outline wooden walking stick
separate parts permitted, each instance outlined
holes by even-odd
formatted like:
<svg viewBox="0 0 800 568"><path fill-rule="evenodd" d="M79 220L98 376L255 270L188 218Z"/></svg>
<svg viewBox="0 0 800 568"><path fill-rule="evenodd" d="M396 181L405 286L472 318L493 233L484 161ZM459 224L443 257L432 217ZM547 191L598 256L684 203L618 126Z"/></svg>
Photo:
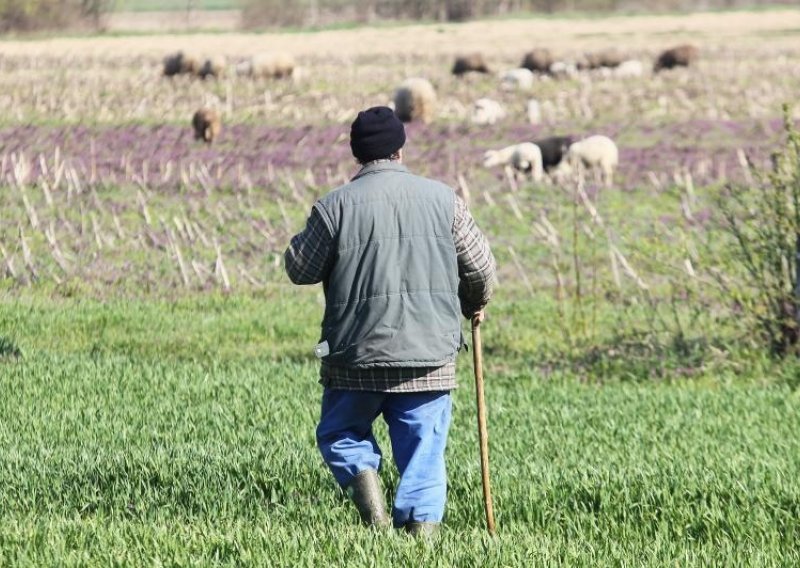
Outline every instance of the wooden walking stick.
<svg viewBox="0 0 800 568"><path fill-rule="evenodd" d="M484 390L480 325L483 319L483 312L479 312L472 317L473 361L475 378L479 437L483 494L488 532L492 536L495 532L495 527L489 473L488 437L486 411L484 396Z"/></svg>

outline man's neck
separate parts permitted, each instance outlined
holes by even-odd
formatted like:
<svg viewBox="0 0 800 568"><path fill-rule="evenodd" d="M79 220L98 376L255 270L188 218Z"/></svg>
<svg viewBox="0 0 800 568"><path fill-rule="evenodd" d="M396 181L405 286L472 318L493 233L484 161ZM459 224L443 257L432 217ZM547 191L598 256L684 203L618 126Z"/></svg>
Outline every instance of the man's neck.
<svg viewBox="0 0 800 568"><path fill-rule="evenodd" d="M378 159L363 163L360 166L362 169L369 166L382 163L401 163L401 159L382 158L384 159Z"/></svg>

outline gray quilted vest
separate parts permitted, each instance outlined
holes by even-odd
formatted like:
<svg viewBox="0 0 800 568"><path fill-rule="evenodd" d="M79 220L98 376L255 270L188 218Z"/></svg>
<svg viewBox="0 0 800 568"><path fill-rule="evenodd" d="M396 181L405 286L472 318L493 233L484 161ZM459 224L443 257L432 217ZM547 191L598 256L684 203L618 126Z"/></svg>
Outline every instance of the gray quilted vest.
<svg viewBox="0 0 800 568"><path fill-rule="evenodd" d="M438 367L454 360L461 341L457 256L452 235L455 199L452 189L443 184L411 174L404 166L395 162L380 162L364 167L351 182L331 192L318 202L317 208L335 236L336 258L325 284L326 309L322 325L322 341L327 341L330 353L321 359L328 365L356 368L394 367Z"/></svg>

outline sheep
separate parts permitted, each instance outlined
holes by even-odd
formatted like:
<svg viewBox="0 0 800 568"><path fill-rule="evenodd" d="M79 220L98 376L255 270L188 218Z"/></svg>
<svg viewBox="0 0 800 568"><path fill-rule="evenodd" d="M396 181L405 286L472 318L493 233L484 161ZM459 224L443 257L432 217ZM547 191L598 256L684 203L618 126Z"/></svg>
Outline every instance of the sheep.
<svg viewBox="0 0 800 568"><path fill-rule="evenodd" d="M615 143L608 137L601 135L594 135L571 144L564 158L556 171L556 175L560 177L582 167L600 174L601 179L606 187L611 187L613 180L613 175L618 163L618 149Z"/></svg>
<svg viewBox="0 0 800 568"><path fill-rule="evenodd" d="M568 136L555 136L536 140L534 142L540 149L542 157L542 162L543 168L549 172L561 163L564 155L573 142L572 138Z"/></svg>
<svg viewBox="0 0 800 568"><path fill-rule="evenodd" d="M614 69L612 73L614 77L621 78L630 78L641 77L644 73L644 67L641 61L635 60L626 60Z"/></svg>
<svg viewBox="0 0 800 568"><path fill-rule="evenodd" d="M699 51L695 45L685 44L664 51L660 54L655 63L652 71L656 73L664 69L670 69L680 66L687 67L697 59Z"/></svg>
<svg viewBox="0 0 800 568"><path fill-rule="evenodd" d="M163 76L171 77L181 73L181 64L183 55L180 51L178 54L169 55L164 58L163 63Z"/></svg>
<svg viewBox="0 0 800 568"><path fill-rule="evenodd" d="M219 115L215 110L208 108L201 108L194 113L192 120L192 124L194 131L194 136L195 140L202 140L209 144L219 135L221 128L221 121Z"/></svg>
<svg viewBox="0 0 800 568"><path fill-rule="evenodd" d="M484 153L484 157L483 166L489 168L497 166L511 165L516 170L526 174L530 174L535 181L541 181L543 173L541 150L534 143L526 142L527 143L514 144L498 150L489 150Z"/></svg>
<svg viewBox="0 0 800 568"><path fill-rule="evenodd" d="M506 113L502 106L496 101L486 98L480 98L474 104L471 119L473 123L480 125L492 125L506 117Z"/></svg>
<svg viewBox="0 0 800 568"><path fill-rule="evenodd" d="M452 70L452 75L461 76L469 72L490 73L490 70L481 53L471 53L473 54L463 55L456 57Z"/></svg>
<svg viewBox="0 0 800 568"><path fill-rule="evenodd" d="M163 61L163 75L170 77L181 74L196 74L200 68L200 63L198 59L179 50L177 53L165 57Z"/></svg>
<svg viewBox="0 0 800 568"><path fill-rule="evenodd" d="M525 54L520 67L526 68L534 72L544 73L548 73L550 66L554 63L555 59L549 49L543 48L537 48Z"/></svg>
<svg viewBox="0 0 800 568"><path fill-rule="evenodd" d="M534 83L534 76L533 72L526 68L516 68L505 71L500 78L501 88L505 90L527 90L531 89Z"/></svg>
<svg viewBox="0 0 800 568"><path fill-rule="evenodd" d="M293 76L296 67L294 59L291 55L284 53L262 53L240 62L236 67L237 74L257 78L285 78Z"/></svg>
<svg viewBox="0 0 800 568"><path fill-rule="evenodd" d="M596 60L600 67L612 68L616 68L626 59L623 53L614 48L609 48L595 54Z"/></svg>
<svg viewBox="0 0 800 568"><path fill-rule="evenodd" d="M511 163L511 160L517 145L515 144L496 150L488 150L484 153L483 166L489 168L501 165L506 165Z"/></svg>
<svg viewBox="0 0 800 568"><path fill-rule="evenodd" d="M226 65L225 57L220 56L216 56L205 60L205 61L196 74L202 79L206 79L208 77L219 78L224 73Z"/></svg>
<svg viewBox="0 0 800 568"><path fill-rule="evenodd" d="M181 72L187 74L196 74L200 67L200 60L192 55L180 54L182 55Z"/></svg>
<svg viewBox="0 0 800 568"><path fill-rule="evenodd" d="M552 63L549 69L549 74L555 77L573 77L577 75L577 67L574 63L561 61L557 61Z"/></svg>
<svg viewBox="0 0 800 568"><path fill-rule="evenodd" d="M598 52L586 53L577 60L577 68L581 70L587 70L603 68L614 68L620 65L625 59L621 52L614 48L610 48Z"/></svg>
<svg viewBox="0 0 800 568"><path fill-rule="evenodd" d="M541 149L535 144L527 142L516 145L516 147L511 157L511 165L516 170L531 175L532 179L537 182L541 181L543 176L543 169Z"/></svg>
<svg viewBox="0 0 800 568"><path fill-rule="evenodd" d="M397 88L394 94L394 105L396 114L404 123L419 119L428 124L433 118L437 102L436 90L427 79L416 77L407 79Z"/></svg>
<svg viewBox="0 0 800 568"><path fill-rule="evenodd" d="M542 122L542 117L541 106L538 100L534 99L529 99L526 106L526 110L528 121L531 125L536 125Z"/></svg>

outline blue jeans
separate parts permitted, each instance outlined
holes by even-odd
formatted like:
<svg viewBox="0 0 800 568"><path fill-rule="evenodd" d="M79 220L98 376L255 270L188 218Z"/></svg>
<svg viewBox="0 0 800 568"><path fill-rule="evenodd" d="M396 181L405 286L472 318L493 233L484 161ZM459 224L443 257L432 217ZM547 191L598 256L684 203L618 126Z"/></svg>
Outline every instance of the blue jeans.
<svg viewBox="0 0 800 568"><path fill-rule="evenodd" d="M346 488L358 473L367 469L379 470L382 455L372 431L372 423L381 413L387 424L394 457L400 476L392 511L394 527L401 527L410 521L425 522L442 522L446 498L446 471L444 457L451 415L452 400L449 391L406 393L391 393L339 390L326 388L323 395L321 417L316 433L318 446L326 463L341 487Z"/></svg>

